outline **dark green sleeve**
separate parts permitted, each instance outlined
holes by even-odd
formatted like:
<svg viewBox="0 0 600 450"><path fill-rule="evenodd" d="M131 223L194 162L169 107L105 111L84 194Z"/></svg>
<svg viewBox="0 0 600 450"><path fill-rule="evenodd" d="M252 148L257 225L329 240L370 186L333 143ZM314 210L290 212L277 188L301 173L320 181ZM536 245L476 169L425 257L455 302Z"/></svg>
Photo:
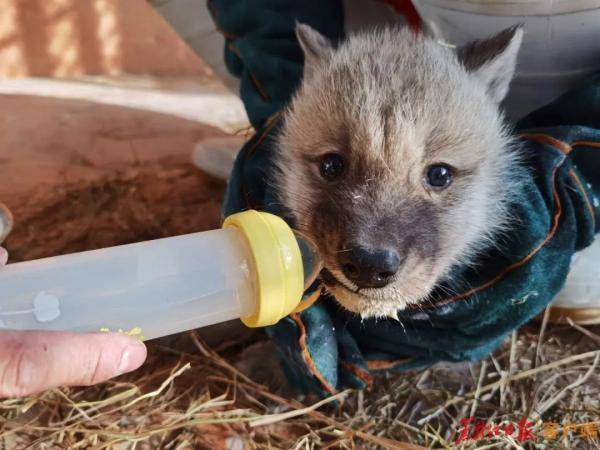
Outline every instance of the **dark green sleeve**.
<svg viewBox="0 0 600 450"><path fill-rule="evenodd" d="M294 34L296 20L308 24L335 42L343 36L343 12L341 0L209 0L208 5L217 27L226 38L225 61L229 70L241 80L240 94L252 125L258 130L264 126L268 118L283 108L289 100L301 79L303 62L302 52Z"/></svg>

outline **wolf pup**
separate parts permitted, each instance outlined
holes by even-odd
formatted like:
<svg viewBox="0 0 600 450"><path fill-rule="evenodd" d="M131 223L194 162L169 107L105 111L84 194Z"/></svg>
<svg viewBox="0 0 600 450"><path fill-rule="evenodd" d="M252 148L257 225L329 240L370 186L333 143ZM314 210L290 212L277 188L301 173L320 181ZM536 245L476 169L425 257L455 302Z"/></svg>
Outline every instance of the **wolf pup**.
<svg viewBox="0 0 600 450"><path fill-rule="evenodd" d="M489 39L455 50L407 29L385 29L351 36L337 47L313 29L300 23L295 30L305 56L303 82L284 114L284 122L278 141L276 182L281 189L281 200L302 233L313 239L322 251L325 263L322 277L330 292L343 307L364 317L396 317L397 311L426 300L433 288L446 278L455 264L472 264L477 254L495 243L509 220L506 203L519 186L520 171L519 155L499 107L515 71L516 59L524 31L519 27L510 28Z"/></svg>

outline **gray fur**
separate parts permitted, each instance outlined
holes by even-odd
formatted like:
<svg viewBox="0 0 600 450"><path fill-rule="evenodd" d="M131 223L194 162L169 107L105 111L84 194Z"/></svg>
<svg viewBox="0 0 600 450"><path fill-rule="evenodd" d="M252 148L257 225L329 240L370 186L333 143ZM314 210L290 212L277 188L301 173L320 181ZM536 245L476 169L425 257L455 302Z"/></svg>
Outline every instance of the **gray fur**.
<svg viewBox="0 0 600 450"><path fill-rule="evenodd" d="M522 42L523 32L522 26L518 25L506 29L495 36L486 40L473 42L458 50L458 58L470 72L474 73L487 85L489 95L499 104L507 94L510 82L514 75L518 52Z"/></svg>
<svg viewBox="0 0 600 450"><path fill-rule="evenodd" d="M317 71L322 61L326 61L331 55L333 48L330 41L325 37L309 26L301 23L296 23L296 36L304 54L304 79L310 77L313 72Z"/></svg>
<svg viewBox="0 0 600 450"><path fill-rule="evenodd" d="M284 125L278 140L278 184L281 188L281 200L295 219L300 230L316 241L322 251L327 269L323 277L332 293L341 305L364 316L395 316L397 310L426 299L432 288L447 275L452 265L470 263L478 252L494 243L509 218L506 209L507 198L518 189L519 175L518 155L497 105L505 94L512 76L522 31L514 28L502 45L478 45L488 53L482 58L474 46L462 53L462 60L450 49L405 29L385 29L351 36L336 49L315 31L304 25L299 25L297 31L308 67L302 84L284 115ZM403 265L390 284L382 288L361 289L345 278L339 266L338 256L347 242L359 242L365 246L392 245L402 254ZM427 187L423 181L426 168L433 163L445 163L457 168L454 182L445 190L438 192ZM319 175L319 160L325 153L338 152L348 160L346 178L329 184Z"/></svg>

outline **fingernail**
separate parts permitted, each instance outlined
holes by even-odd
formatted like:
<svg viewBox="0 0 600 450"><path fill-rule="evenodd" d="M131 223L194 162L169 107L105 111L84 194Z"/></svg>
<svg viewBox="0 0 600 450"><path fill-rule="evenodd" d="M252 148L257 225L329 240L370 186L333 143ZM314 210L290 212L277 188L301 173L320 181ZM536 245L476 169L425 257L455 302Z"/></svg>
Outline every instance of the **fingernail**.
<svg viewBox="0 0 600 450"><path fill-rule="evenodd" d="M145 346L141 341L134 341L126 347L122 354L118 369L119 374L127 373L137 369L142 365L146 358L147 354L147 350Z"/></svg>
<svg viewBox="0 0 600 450"><path fill-rule="evenodd" d="M0 247L0 267L6 264L8 260L8 252L2 247Z"/></svg>

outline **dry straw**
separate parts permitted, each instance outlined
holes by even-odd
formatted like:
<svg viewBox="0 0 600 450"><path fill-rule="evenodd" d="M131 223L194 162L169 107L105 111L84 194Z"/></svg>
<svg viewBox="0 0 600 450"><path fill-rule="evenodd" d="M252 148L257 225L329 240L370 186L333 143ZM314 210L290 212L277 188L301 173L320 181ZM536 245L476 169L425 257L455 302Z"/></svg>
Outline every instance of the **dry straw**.
<svg viewBox="0 0 600 450"><path fill-rule="evenodd" d="M498 424L517 423L524 417L528 418L538 439L534 447L547 449L600 448L593 435L594 425L600 423L600 379L598 367L600 359L598 328L583 328L578 325L550 326L530 325L517 333L495 354L479 364L441 364L425 370L379 377L370 391L346 391L322 400L296 397L255 381L234 363L241 358L239 342L224 357L207 347L196 333L191 333L186 343L174 345L152 344L149 360L143 369L102 385L86 388L53 390L34 397L1 402L1 441L6 449L28 448L159 449L274 449L453 448L476 449L534 448L532 441L520 441L517 430L512 436L502 435L456 444L461 420L470 416ZM546 435L541 423L556 423L556 436ZM265 342L251 343L257 348L271 348Z"/></svg>

